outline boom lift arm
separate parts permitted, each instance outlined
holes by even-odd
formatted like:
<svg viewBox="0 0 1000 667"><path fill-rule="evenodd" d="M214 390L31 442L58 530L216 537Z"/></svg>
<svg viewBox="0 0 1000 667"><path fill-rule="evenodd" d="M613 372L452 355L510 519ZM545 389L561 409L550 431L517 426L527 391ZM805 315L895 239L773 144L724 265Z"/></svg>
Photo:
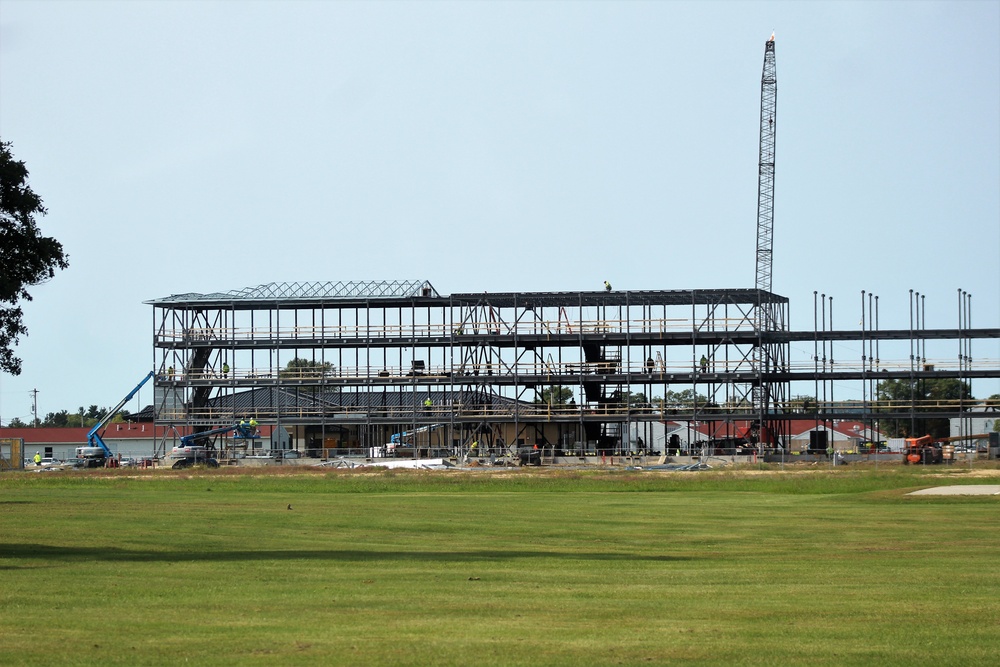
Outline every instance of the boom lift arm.
<svg viewBox="0 0 1000 667"><path fill-rule="evenodd" d="M98 432L104 430L108 424L121 409L142 387L147 381L153 377L154 372L150 371L136 386L128 395L124 398L96 424L87 434L89 447L99 447L104 453L105 457L112 458L113 454L104 441Z"/></svg>
<svg viewBox="0 0 1000 667"><path fill-rule="evenodd" d="M235 432L234 439L241 439L248 440L260 437L256 427L256 422L252 420L248 423L242 420L238 423L187 435L181 437L179 446L172 449L170 456L176 460L171 467L175 469L183 469L198 464L204 464L213 468L219 467L218 461L213 457L212 448L195 444L200 440L217 435Z"/></svg>
<svg viewBox="0 0 1000 667"><path fill-rule="evenodd" d="M198 440L215 435L236 432L235 439L251 439L260 437L256 432L256 428L244 422L183 436L179 439L182 447L188 447L193 445Z"/></svg>

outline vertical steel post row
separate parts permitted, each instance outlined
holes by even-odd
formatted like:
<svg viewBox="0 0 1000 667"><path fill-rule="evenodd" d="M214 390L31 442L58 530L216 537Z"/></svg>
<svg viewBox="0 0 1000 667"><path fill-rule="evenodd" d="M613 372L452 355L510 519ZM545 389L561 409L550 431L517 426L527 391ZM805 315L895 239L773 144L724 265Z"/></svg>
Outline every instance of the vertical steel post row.
<svg viewBox="0 0 1000 667"><path fill-rule="evenodd" d="M819 387L819 336L817 291L814 290L813 294L814 298L813 302L814 312L814 349L813 353L814 379L814 394L813 401L817 404L816 413L814 420L814 426L818 432L819 422L819 411L818 406L820 398Z"/></svg>
<svg viewBox="0 0 1000 667"><path fill-rule="evenodd" d="M274 354L275 363L273 383L269 383L273 398L272 403L275 413L275 431L272 432L270 445L268 449L273 449L276 432L279 446L282 442L280 437L281 425L282 401L281 397L284 393L281 383L281 348L282 335L281 328L280 301L276 299L274 307L274 328L272 332L275 347Z"/></svg>
<svg viewBox="0 0 1000 667"><path fill-rule="evenodd" d="M914 351L915 340L914 335L914 292L911 288L909 291L909 309L910 313L909 332L910 356L909 361L909 378L910 400L909 410L910 422L909 434L911 437L915 436L915 425L914 402L916 398L915 362ZM919 348L917 352L919 355Z"/></svg>
<svg viewBox="0 0 1000 667"><path fill-rule="evenodd" d="M625 358L619 362L625 364L624 368L619 371L625 370L627 381L627 389L624 393L626 414L625 427L620 435L624 440L627 451L632 452L631 433L632 395L633 381L631 358L631 324L630 291L625 292L625 314L623 318L621 305L619 305L618 312L619 330L624 322L625 330ZM624 356L620 352L618 357Z"/></svg>
<svg viewBox="0 0 1000 667"><path fill-rule="evenodd" d="M835 384L833 380L830 380L830 410L833 411L834 402L833 389ZM830 297L830 326L829 331L833 331L833 296ZM833 373L833 366L834 362L833 353L833 339L830 342L830 373ZM835 423L832 417L830 419L830 438L833 439L835 433L833 428ZM836 446L834 446L834 450L836 450ZM833 458L836 462L836 457Z"/></svg>
<svg viewBox="0 0 1000 667"><path fill-rule="evenodd" d="M861 361L862 405L861 420L865 427L865 431L866 435L870 433L871 429L867 388L867 375L868 377L866 342L866 321L865 304L866 290L861 290ZM875 454L875 464L877 468L878 456L877 458L878 449L876 445ZM871 442L870 434L866 441Z"/></svg>

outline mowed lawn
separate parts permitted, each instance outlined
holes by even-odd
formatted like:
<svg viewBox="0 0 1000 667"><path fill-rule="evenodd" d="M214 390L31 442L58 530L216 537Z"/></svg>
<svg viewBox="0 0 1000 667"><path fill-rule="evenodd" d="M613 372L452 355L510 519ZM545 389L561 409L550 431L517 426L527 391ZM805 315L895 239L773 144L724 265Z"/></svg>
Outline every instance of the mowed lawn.
<svg viewBox="0 0 1000 667"><path fill-rule="evenodd" d="M907 497L909 490L944 484L1000 483L1000 477L974 478L965 470L884 465L880 470L661 472L412 471L263 473L242 471L129 473L125 471L0 474L0 664L101 664L560 665L1000 665L1000 497Z"/></svg>

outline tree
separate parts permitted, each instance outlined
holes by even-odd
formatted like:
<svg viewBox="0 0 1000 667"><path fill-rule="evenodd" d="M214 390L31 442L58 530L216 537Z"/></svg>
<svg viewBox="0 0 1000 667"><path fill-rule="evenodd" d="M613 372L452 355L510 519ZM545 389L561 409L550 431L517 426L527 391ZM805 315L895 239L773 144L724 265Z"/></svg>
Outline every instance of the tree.
<svg viewBox="0 0 1000 667"><path fill-rule="evenodd" d="M626 403L630 406L640 408L647 406L649 402L646 396L643 392L636 392L626 391L624 396Z"/></svg>
<svg viewBox="0 0 1000 667"><path fill-rule="evenodd" d="M64 409L57 412L49 412L42 418L37 420L36 426L61 428L70 427L83 427L90 428L97 424L110 410L109 408L102 408L92 404L86 412L81 405L74 413ZM126 423L134 416L127 410L120 410L111 417L108 423ZM32 425L25 423L15 416L6 427L13 428L24 428Z"/></svg>
<svg viewBox="0 0 1000 667"><path fill-rule="evenodd" d="M54 277L56 269L68 268L68 256L64 254L62 246L56 239L42 235L34 219L47 213L40 198L27 184L28 172L23 162L15 160L10 149L11 143L0 141L0 369L14 375L21 373L21 360L14 355L12 349L28 331L22 319L23 313L19 303L33 300L27 289L45 282Z"/></svg>
<svg viewBox="0 0 1000 667"><path fill-rule="evenodd" d="M664 397L656 397L652 400L652 404L657 407L667 410L690 409L696 404L700 406L706 405L708 401L707 397L700 394L696 394L693 389L688 389L678 392L671 390L666 391Z"/></svg>
<svg viewBox="0 0 1000 667"><path fill-rule="evenodd" d="M41 426L46 427L65 427L69 425L69 414L67 410L62 410L56 413L49 412L41 422Z"/></svg>
<svg viewBox="0 0 1000 667"><path fill-rule="evenodd" d="M279 378L284 379L317 379L322 376L331 374L333 365L329 362L321 362L295 357L287 363L284 370L279 371Z"/></svg>
<svg viewBox="0 0 1000 667"><path fill-rule="evenodd" d="M573 390L568 387L563 386L553 385L553 386L544 388L540 393L540 397L535 402L540 404L565 405L573 398Z"/></svg>
<svg viewBox="0 0 1000 667"><path fill-rule="evenodd" d="M880 430L892 437L918 437L924 435L931 435L937 437L947 437L950 433L950 423L947 417L934 417L932 413L951 410L959 400L973 401L970 383L953 378L914 379L886 380L879 383L877 393L879 401L890 401L892 405L882 409L897 411L913 401L915 406L914 412L922 416L913 421L912 428L910 419L879 420ZM927 405L933 402L940 402L941 406Z"/></svg>

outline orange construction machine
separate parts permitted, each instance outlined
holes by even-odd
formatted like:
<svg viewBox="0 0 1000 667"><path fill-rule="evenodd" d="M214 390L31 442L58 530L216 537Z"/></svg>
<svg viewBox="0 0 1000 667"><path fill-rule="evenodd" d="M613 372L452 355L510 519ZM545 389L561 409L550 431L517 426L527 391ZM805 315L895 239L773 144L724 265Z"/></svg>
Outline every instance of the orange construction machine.
<svg viewBox="0 0 1000 667"><path fill-rule="evenodd" d="M939 464L946 460L952 460L954 456L954 446L949 443L965 440L976 440L989 438L988 433L940 438L928 435L917 438L906 438L903 452L905 464Z"/></svg>

